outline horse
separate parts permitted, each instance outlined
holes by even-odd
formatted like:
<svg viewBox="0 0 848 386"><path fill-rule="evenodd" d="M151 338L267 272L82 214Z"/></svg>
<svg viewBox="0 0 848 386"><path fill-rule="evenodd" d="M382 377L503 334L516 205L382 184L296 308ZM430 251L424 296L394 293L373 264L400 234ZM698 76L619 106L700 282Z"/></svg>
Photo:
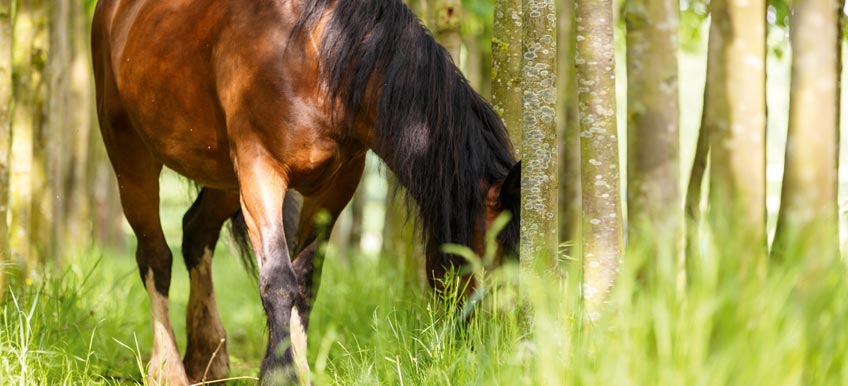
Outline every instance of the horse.
<svg viewBox="0 0 848 386"><path fill-rule="evenodd" d="M173 385L227 377L229 366L225 331L218 314L211 278L212 255L223 224L229 219L242 219L255 258L261 302L267 317L268 341L259 376L262 384L290 383L301 377L311 308L318 291L328 231L359 185L367 151L373 151L397 177L417 209L430 283L437 289L447 270L463 264L462 258L442 252L443 243L463 244L482 255L484 235L502 211L514 215L498 238L499 257L511 254L518 248L520 173L505 127L490 105L473 90L446 52L401 0L288 0L266 1L208 0L98 0L92 24L92 48L98 118L105 147L117 179L123 212L137 239L136 260L150 303L154 345L147 371L152 382ZM186 353L181 360L168 315L172 259L159 218L159 175L165 165L202 187L183 219L182 253L190 278ZM328 228L316 224L316 216L330 217Z"/></svg>

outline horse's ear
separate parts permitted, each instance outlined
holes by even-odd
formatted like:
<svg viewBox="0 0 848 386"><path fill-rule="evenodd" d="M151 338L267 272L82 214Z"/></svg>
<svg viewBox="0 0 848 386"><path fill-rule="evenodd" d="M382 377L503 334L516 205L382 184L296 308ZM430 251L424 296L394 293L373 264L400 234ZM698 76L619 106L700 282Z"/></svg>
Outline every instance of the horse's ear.
<svg viewBox="0 0 848 386"><path fill-rule="evenodd" d="M512 168L503 182L499 195L499 203L501 208L512 211L513 215L517 214L520 205L521 197L521 161L518 161Z"/></svg>

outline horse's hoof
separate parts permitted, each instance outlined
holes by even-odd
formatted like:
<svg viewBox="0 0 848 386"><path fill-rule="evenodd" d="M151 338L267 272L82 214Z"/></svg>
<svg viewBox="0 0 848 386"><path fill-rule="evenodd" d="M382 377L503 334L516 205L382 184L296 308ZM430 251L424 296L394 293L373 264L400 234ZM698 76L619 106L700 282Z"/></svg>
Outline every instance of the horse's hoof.
<svg viewBox="0 0 848 386"><path fill-rule="evenodd" d="M176 361L164 360L153 358L150 363L148 369L148 375L147 384L153 386L186 386L190 385L189 381L181 360L177 359Z"/></svg>
<svg viewBox="0 0 848 386"><path fill-rule="evenodd" d="M210 382L221 379L227 378L229 373L229 358L226 346L222 344L213 355L206 352L205 356L190 346L187 350L186 356L183 363L191 384L201 383L203 381ZM215 355L210 364L209 357Z"/></svg>

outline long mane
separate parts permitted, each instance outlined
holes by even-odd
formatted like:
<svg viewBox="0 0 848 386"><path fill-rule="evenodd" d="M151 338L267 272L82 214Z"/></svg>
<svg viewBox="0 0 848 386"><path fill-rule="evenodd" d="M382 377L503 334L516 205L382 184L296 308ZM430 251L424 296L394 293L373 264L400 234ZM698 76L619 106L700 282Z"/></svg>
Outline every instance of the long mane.
<svg viewBox="0 0 848 386"><path fill-rule="evenodd" d="M376 110L375 141L369 146L384 160L417 205L421 230L426 241L427 257L436 257L439 264L460 263L458 257L441 254L440 246L445 243L470 245L473 226L482 229L485 193L491 184L506 177L515 162L506 128L492 108L468 83L443 47L438 44L411 11L399 0L307 0L292 35L301 38L323 20L323 35L319 44L320 71L326 91L342 113L342 122L348 126ZM501 236L502 246L511 250L517 245L518 225L513 221Z"/></svg>

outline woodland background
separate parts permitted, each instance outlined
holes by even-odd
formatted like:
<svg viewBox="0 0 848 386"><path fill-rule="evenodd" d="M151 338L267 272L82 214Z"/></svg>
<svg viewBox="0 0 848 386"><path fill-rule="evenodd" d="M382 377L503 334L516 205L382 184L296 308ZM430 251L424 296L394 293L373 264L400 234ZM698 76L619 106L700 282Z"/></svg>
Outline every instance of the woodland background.
<svg viewBox="0 0 848 386"><path fill-rule="evenodd" d="M529 326L507 310L515 304L514 293L497 289L518 282L515 268L491 275L484 311L463 327L455 299L432 299L423 279L421 251L399 200L392 195L394 178L371 156L360 190L336 227L310 338L309 358L315 383L350 384L848 384L848 335L848 283L845 269L847 172L838 168L848 154L838 139L847 126L838 119L846 98L841 98L845 3L817 0L746 2L734 0L556 1L555 22L530 28L515 23L512 11L522 1L448 0L407 1L451 54L472 85L502 113L526 166L537 156L555 160L542 173L545 209L521 215L526 226L549 231L523 233L522 256L526 270L540 275L522 280L534 320ZM134 241L122 215L112 172L102 146L95 116L88 38L92 1L0 0L0 117L0 220L0 306L0 378L16 384L141 384L149 340L147 305L132 255ZM255 374L264 344L264 321L255 286L239 269L225 242L216 259L215 280L236 374ZM532 110L522 98L533 86L521 61L522 40L536 42L555 26L557 38L548 47L556 75L555 120L535 129L524 114ZM169 171L163 175L163 222L173 249L179 250L180 219L195 194L191 184ZM593 53L589 40L608 36L615 65L600 70L615 73L615 83L596 84L593 69L576 59ZM604 102L614 118L591 125L615 140L601 152L579 120ZM172 320L183 319L187 282L175 259ZM544 132L542 145L521 139L532 130ZM587 298L587 286L601 289L600 303ZM579 18L596 7L611 17ZM595 163L617 165L602 176ZM183 326L176 322L177 335L184 348ZM533 154L542 147L551 154Z"/></svg>

